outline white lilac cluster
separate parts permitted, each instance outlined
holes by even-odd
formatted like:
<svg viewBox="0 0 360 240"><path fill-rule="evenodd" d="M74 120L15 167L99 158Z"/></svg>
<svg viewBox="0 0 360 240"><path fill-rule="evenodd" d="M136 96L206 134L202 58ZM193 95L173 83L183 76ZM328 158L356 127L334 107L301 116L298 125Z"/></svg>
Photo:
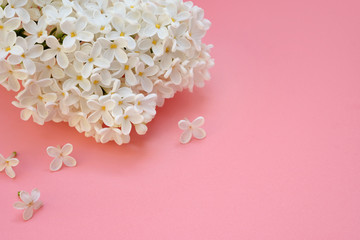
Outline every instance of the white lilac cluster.
<svg viewBox="0 0 360 240"><path fill-rule="evenodd" d="M20 91L13 105L23 109L20 116L24 120L32 119L40 125L48 121L67 122L71 126L102 143L113 141L120 145L129 142L132 128L139 134L145 134L147 130L146 124L152 120L156 113L156 106L162 106L165 99L173 97L176 92L185 89L192 91L194 86L201 87L210 77L208 70L214 63L209 53L212 46L203 44L202 40L210 26L210 22L204 18L204 11L192 3L179 0L0 0L0 84L9 90Z"/></svg>

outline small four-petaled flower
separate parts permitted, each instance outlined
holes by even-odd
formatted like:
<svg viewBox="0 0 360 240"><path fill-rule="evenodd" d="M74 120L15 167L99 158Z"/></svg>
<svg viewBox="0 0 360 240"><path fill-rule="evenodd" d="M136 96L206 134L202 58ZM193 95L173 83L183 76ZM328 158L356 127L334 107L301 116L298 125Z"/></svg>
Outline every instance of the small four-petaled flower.
<svg viewBox="0 0 360 240"><path fill-rule="evenodd" d="M70 143L66 143L61 149L60 146L56 147L49 146L47 149L47 152L50 157L54 157L54 158L50 165L50 170L52 171L56 171L60 169L63 163L68 167L72 167L76 166L76 161L73 157L69 156L68 155L73 151L73 147Z"/></svg>
<svg viewBox="0 0 360 240"><path fill-rule="evenodd" d="M11 178L13 178L15 177L15 173L12 167L16 166L19 164L19 160L16 158L15 159L16 153L15 151L12 155L7 158L4 158L0 153L0 172L4 170L5 170L6 174Z"/></svg>
<svg viewBox="0 0 360 240"><path fill-rule="evenodd" d="M13 204L14 208L22 210L24 210L23 214L23 218L24 220L28 220L33 216L33 212L41 207L42 207L43 203L39 201L40 195L40 191L36 188L32 190L31 194L25 191L21 191L18 193L19 197L22 201L19 201Z"/></svg>
<svg viewBox="0 0 360 240"><path fill-rule="evenodd" d="M204 129L200 128L204 123L205 121L204 117L201 117L201 116L197 118L192 122L191 122L187 119L179 121L178 125L181 130L184 130L180 138L180 142L184 144L188 143L191 139L193 137L194 137L198 139L202 139L206 137L206 133Z"/></svg>

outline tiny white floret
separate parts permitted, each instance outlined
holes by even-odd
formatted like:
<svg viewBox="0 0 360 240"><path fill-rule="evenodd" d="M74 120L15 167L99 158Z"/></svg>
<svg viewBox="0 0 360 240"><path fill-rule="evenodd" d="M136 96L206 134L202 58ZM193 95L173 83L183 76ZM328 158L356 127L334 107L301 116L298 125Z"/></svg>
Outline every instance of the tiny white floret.
<svg viewBox="0 0 360 240"><path fill-rule="evenodd" d="M43 203L39 200L40 196L40 191L36 188L34 188L30 195L28 192L24 191L20 191L18 194L21 201L15 202L13 206L13 207L17 209L24 210L23 214L23 218L24 220L28 220L32 218L34 211L38 209L43 206Z"/></svg>
<svg viewBox="0 0 360 240"><path fill-rule="evenodd" d="M19 161L16 157L15 159L16 153L15 151L12 155L7 158L4 158L0 153L0 172L4 170L5 170L5 172L10 178L14 178L16 175L13 169L11 168L17 166L19 163Z"/></svg>
<svg viewBox="0 0 360 240"><path fill-rule="evenodd" d="M58 146L56 147L50 146L47 148L47 152L50 157L54 157L54 158L50 165L50 170L53 171L58 171L61 167L63 163L68 167L72 167L76 166L77 162L76 161L73 157L69 156L73 150L73 148L72 144L68 143L61 148Z"/></svg>
<svg viewBox="0 0 360 240"><path fill-rule="evenodd" d="M204 129L200 127L204 124L205 120L204 117L200 116L193 121L191 122L187 119L186 119L179 121L178 125L180 129L184 131L181 136L180 138L180 142L184 144L188 143L191 139L193 137L195 137L197 139L202 139L206 137L206 133Z"/></svg>

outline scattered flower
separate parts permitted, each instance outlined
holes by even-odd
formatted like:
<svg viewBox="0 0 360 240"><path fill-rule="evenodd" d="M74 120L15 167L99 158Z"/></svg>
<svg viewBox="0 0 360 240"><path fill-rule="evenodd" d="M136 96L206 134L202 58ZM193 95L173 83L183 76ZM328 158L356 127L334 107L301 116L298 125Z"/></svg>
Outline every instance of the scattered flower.
<svg viewBox="0 0 360 240"><path fill-rule="evenodd" d="M61 149L60 146L55 147L51 146L47 147L47 152L50 157L54 157L54 158L50 165L50 170L53 171L58 171L61 167L63 163L68 167L72 167L76 166L77 162L76 161L73 157L69 156L73 150L73 146L69 143L66 143Z"/></svg>
<svg viewBox="0 0 360 240"><path fill-rule="evenodd" d="M16 175L13 169L11 168L16 166L19 164L19 160L16 158L15 158L17 154L15 151L12 155L7 158L4 158L0 153L0 172L4 170L5 170L5 172L10 178L14 178Z"/></svg>
<svg viewBox="0 0 360 240"><path fill-rule="evenodd" d="M205 121L204 117L202 117L200 116L193 121L191 122L187 119L179 121L178 125L180 129L184 131L181 136L180 138L180 142L184 144L188 143L190 141L192 137L194 137L198 139L202 139L206 137L206 133L204 129L200 128L204 123Z"/></svg>
<svg viewBox="0 0 360 240"><path fill-rule="evenodd" d="M34 188L31 192L31 194L25 191L21 191L17 194L21 200L22 201L15 202L13 206L17 209L24 210L23 215L23 219L27 221L28 220L32 218L35 209L36 210L43 206L43 203L39 200L40 196L40 191L36 188Z"/></svg>

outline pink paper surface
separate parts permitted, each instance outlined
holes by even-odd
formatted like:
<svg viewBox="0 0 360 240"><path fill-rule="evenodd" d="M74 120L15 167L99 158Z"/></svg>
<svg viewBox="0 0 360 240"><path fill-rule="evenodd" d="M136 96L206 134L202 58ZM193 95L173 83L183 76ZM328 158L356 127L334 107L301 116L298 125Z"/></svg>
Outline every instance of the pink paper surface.
<svg viewBox="0 0 360 240"><path fill-rule="evenodd" d="M183 91L167 102L150 125L146 136L133 136L131 144L122 146L114 144L99 144L64 124L48 123L44 126L20 120L20 111L10 104L15 95L0 87L0 153L7 156L16 149L20 163L15 169L17 176L14 180L0 172L0 240L41 239L63 240L68 239L160 239L183 240L197 239L302 240L360 240L360 13L360 1L308 0L299 1L271 0L197 0L193 2L206 10L206 16L214 23L205 40L215 45L212 54L217 64L212 70L212 80L202 89L196 89L193 95ZM53 173L49 171L50 158L46 155L46 146L68 143L74 144L73 156L78 160L78 166ZM177 142L181 132L176 123L185 117L192 119L201 115L206 119L205 128L209 136L201 141L195 140L186 146ZM22 212L13 208L19 190L31 191L35 187L39 188L44 205L29 222L22 221Z"/></svg>

